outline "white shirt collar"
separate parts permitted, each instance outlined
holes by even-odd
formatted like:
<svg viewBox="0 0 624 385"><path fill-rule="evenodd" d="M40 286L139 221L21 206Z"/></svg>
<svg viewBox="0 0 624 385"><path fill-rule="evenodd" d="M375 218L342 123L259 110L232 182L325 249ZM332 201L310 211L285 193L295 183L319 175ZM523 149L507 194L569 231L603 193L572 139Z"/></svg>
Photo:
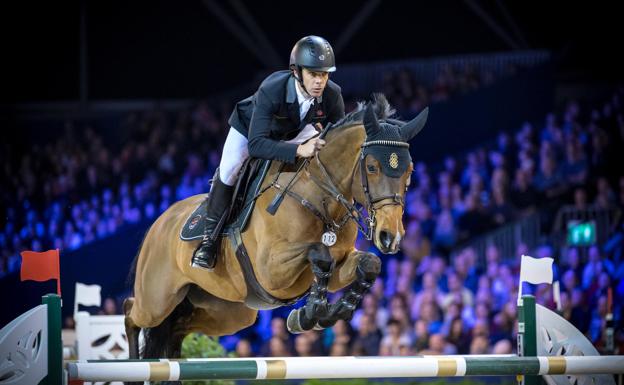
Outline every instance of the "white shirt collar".
<svg viewBox="0 0 624 385"><path fill-rule="evenodd" d="M300 106L306 102L311 104L314 99L315 98L306 93L304 93L298 81L295 82L295 87L297 95L297 99Z"/></svg>

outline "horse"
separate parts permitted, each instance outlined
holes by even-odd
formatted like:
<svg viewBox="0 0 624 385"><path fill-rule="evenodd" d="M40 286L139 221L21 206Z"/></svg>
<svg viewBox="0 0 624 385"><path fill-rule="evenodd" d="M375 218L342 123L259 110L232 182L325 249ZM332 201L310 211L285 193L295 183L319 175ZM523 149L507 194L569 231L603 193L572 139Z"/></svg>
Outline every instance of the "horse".
<svg viewBox="0 0 624 385"><path fill-rule="evenodd" d="M246 228L239 235L249 257L250 265L261 289L279 301L273 307L292 302L307 294L305 305L290 312L287 321L288 330L294 333L330 327L339 319L350 320L362 297L380 273L381 259L373 253L356 249L355 244L359 230L384 254L397 253L404 233L402 221L405 195L413 168L408 143L423 127L427 119L428 108L408 122L389 118L394 112L383 95L379 95L331 126L326 133L326 146L313 157L305 160L299 171L283 169L278 161L272 162ZM182 339L191 332L200 332L210 336L230 335L253 324L262 306L251 305L246 299L251 289L232 242L222 239L218 251L218 262L212 272L190 267L190 258L198 243L181 241L178 231L194 209L205 199L205 195L196 195L175 203L157 218L146 234L134 263L134 297L127 298L123 305L130 358L140 358L138 335L142 328L145 335L141 358L180 358ZM346 287L342 297L332 304L327 302L327 291L335 292ZM285 195L278 210L272 215L266 209L280 194Z"/></svg>

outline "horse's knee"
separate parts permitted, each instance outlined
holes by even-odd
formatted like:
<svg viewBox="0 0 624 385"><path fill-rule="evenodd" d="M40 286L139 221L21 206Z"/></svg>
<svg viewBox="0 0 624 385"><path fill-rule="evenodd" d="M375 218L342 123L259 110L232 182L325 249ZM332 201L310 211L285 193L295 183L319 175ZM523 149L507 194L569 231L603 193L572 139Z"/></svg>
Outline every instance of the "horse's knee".
<svg viewBox="0 0 624 385"><path fill-rule="evenodd" d="M380 274L381 268L381 261L379 257L372 253L364 252L366 253L362 253L358 261L358 275L363 279L367 281L371 281L375 279Z"/></svg>
<svg viewBox="0 0 624 385"><path fill-rule="evenodd" d="M311 264L319 269L324 272L331 270L333 263L333 259L329 251L328 247L320 243L318 243L311 246L308 251L308 258Z"/></svg>

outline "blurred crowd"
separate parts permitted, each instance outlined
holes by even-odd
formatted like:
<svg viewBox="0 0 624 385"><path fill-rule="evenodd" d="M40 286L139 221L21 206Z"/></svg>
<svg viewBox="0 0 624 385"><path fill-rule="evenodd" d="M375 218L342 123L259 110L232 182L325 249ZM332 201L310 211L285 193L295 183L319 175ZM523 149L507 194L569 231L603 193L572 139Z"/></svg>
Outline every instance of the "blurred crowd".
<svg viewBox="0 0 624 385"><path fill-rule="evenodd" d="M453 97L467 93L492 84L497 80L516 74L521 68L509 64L500 74L488 69L480 70L474 65L468 63L463 65L451 65L445 62L436 72L432 80L428 82L420 79L407 69L402 69L398 71L389 71L384 75L382 88L383 92L402 116L413 116L432 103L447 101Z"/></svg>
<svg viewBox="0 0 624 385"><path fill-rule="evenodd" d="M68 122L63 133L56 141L40 146L36 145L27 152L17 155L8 143L3 144L0 157L4 157L1 188L3 229L0 233L0 274L19 269L20 258L18 252L24 249L38 251L54 248L73 250L99 239L105 238L127 225L154 218L176 201L192 195L206 192L209 180L219 160L220 140L224 140L224 129L228 115L216 112L203 103L189 111L182 111L174 117L160 111L131 114L123 121L122 131L130 134L119 147L108 143L90 127L78 127ZM208 137L221 139L204 140Z"/></svg>
<svg viewBox="0 0 624 385"><path fill-rule="evenodd" d="M474 249L466 248L449 260L450 251L475 236L540 210L548 210L567 202L579 208L624 208L624 173L612 175L613 164L624 164L624 115L621 88L603 103L592 107L570 101L561 112L549 114L540 124L527 122L516 131L501 131L492 145L485 145L462 154L448 154L440 165L415 163L413 184L406 198L406 234L400 255L383 266L384 276L378 280L350 323L341 322L325 332L308 332L293 338L286 331L281 314L234 341L239 355L379 354L383 355L508 353L514 351L518 262L491 245L486 252L486 266L479 266ZM56 140L20 153L8 143L2 144L0 159L2 163L0 197L3 201L0 241L0 275L19 269L19 250L75 249L108 236L129 225L154 218L177 200L208 191L208 183L219 161L231 106L227 103L217 106L204 103L173 115L158 110L128 115L122 123L122 130L129 135L116 146L92 127L67 123L62 134ZM515 253L554 257L558 262L562 286L561 305L564 316L599 345L604 337L604 316L608 310L607 291L611 287L619 314L624 298L623 228L621 222L612 234L609 249L595 246L582 253L576 248L560 249L547 244L534 251L522 247ZM469 68L458 74L449 67L442 72L431 89L418 85L406 71L387 76L385 86L388 99L401 110L417 112L425 105L491 83L491 75L479 75ZM534 289L540 303L553 303L549 285ZM363 243L360 248L373 247Z"/></svg>

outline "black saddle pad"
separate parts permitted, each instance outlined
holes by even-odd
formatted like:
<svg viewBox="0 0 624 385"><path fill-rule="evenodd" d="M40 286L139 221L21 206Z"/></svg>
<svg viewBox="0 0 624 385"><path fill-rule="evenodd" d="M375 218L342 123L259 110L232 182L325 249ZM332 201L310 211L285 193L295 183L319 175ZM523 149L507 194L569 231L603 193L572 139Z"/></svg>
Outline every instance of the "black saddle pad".
<svg viewBox="0 0 624 385"><path fill-rule="evenodd" d="M255 205L255 198L258 193L267 174L271 164L271 160L255 159L250 159L245 164L236 186L232 206L228 220L222 232L222 236L228 234L234 226L238 228L240 232L244 231ZM207 203L205 199L202 202L187 219L180 232L180 238L185 241L189 241L201 239L203 235L206 207Z"/></svg>

